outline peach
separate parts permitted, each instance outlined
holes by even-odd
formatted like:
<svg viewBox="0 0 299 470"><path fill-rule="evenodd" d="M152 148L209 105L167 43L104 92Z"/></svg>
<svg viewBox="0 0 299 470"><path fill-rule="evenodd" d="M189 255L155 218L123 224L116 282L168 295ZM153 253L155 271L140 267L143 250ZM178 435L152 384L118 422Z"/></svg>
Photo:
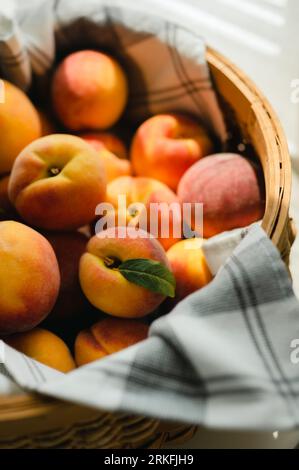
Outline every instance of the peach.
<svg viewBox="0 0 299 470"><path fill-rule="evenodd" d="M87 141L92 145L93 145L96 150L100 150L104 147L120 159L124 160L128 159L128 154L126 146L120 138L114 134L110 132L95 132L91 133L84 133L79 136Z"/></svg>
<svg viewBox="0 0 299 470"><path fill-rule="evenodd" d="M75 360L77 365L80 366L102 358L126 348L143 340L148 336L149 327L144 323L132 320L112 318L108 318L98 322L88 329L81 331L77 337L75 343Z"/></svg>
<svg viewBox="0 0 299 470"><path fill-rule="evenodd" d="M131 149L131 159L134 172L139 176L145 176L155 178L166 184L175 191L181 178L188 168L203 157L212 152L213 144L204 127L193 119L189 117L177 114L166 114L164 115L157 115L149 119L142 124L137 131L134 137Z"/></svg>
<svg viewBox="0 0 299 470"><path fill-rule="evenodd" d="M202 249L203 240L198 238L193 238L191 239L183 240L175 244L167 251L167 255L171 268L176 280L176 292L175 301L179 301L194 292L208 284L213 279L207 264Z"/></svg>
<svg viewBox="0 0 299 470"><path fill-rule="evenodd" d="M106 188L105 171L96 151L88 144L78 137L60 134L54 134L36 140L24 149L16 159L11 175L9 185L9 195L10 199L23 219L29 224L47 230L72 230L90 223L95 216L95 209L98 203L102 202L105 197Z"/></svg>
<svg viewBox="0 0 299 470"><path fill-rule="evenodd" d="M0 221L3 220L7 220L14 219L17 215L15 210L9 199L8 195L9 175L8 175L1 178L0 179Z"/></svg>
<svg viewBox="0 0 299 470"><path fill-rule="evenodd" d="M117 317L132 318L142 317L153 311L161 304L165 297L129 281L125 278L117 268L123 262L130 259L148 259L157 261L169 267L166 254L158 241L142 230L137 231L129 227L116 227L102 231L90 239L87 245L87 250L80 260L79 275L82 290L91 304L103 312Z"/></svg>
<svg viewBox="0 0 299 470"><path fill-rule="evenodd" d="M0 222L0 335L2 336L24 331L31 329L41 322L51 311L56 301L59 289L60 279L58 264L52 247L44 237L32 229L20 223L12 221Z"/></svg>
<svg viewBox="0 0 299 470"><path fill-rule="evenodd" d="M0 132L1 136L0 155L0 174L7 173L11 170L14 161L22 149L31 142L41 136L41 123L37 111L29 99L23 91L7 81L3 81L4 85L4 102L0 104Z"/></svg>
<svg viewBox="0 0 299 470"><path fill-rule="evenodd" d="M80 313L82 313L85 306L84 298L79 281L79 262L81 257L85 251L88 238L80 232L49 232L44 235L50 243L55 253L59 266L61 281L59 293L56 303L53 309L46 319L46 325L61 324L61 322L68 322L74 319Z"/></svg>
<svg viewBox="0 0 299 470"><path fill-rule="evenodd" d="M4 340L8 345L37 361L62 372L66 373L76 368L75 363L67 346L59 337L47 330L39 328L36 328L31 331L17 334L11 336Z"/></svg>
<svg viewBox="0 0 299 470"><path fill-rule="evenodd" d="M264 192L260 180L260 174L255 165L245 158L237 154L217 154L209 156L192 166L185 174L181 180L178 189L178 195L181 203L189 203L193 204L192 229L200 232L201 227L197 227L194 213L195 203L203 203L203 237L208 238L224 231L244 227L262 218L264 213Z"/></svg>
<svg viewBox="0 0 299 470"><path fill-rule="evenodd" d="M119 177L107 185L107 192L106 201L112 205L116 213L115 222L116 225L122 225L124 220L128 224L143 224L145 215L147 223L139 227L150 232L156 236L165 250L181 239L181 211L179 202L177 196L167 186L160 182L151 178L135 177ZM119 195L126 198L126 206L123 211L118 199ZM160 204L156 208L150 204ZM173 206L173 211L167 210ZM167 226L167 232L163 232ZM139 206L140 202L143 206ZM157 222L155 225L155 218ZM174 228L178 229L176 232Z"/></svg>
<svg viewBox="0 0 299 470"><path fill-rule="evenodd" d="M132 174L131 173L131 165L129 161L125 159L127 157L117 157L120 155L126 155L126 149L121 141L117 138L111 134L105 133L83 134L80 136L93 147L98 153L99 157L102 161L105 168L107 181L108 183L118 177Z"/></svg>
<svg viewBox="0 0 299 470"><path fill-rule="evenodd" d="M54 75L52 85L52 97L54 109L61 122L69 129L76 131L88 129L105 129L110 127L115 124L123 112L127 101L128 93L128 86L126 77L120 65L111 57L103 53L91 50L83 50L71 54L64 59L58 67Z"/></svg>

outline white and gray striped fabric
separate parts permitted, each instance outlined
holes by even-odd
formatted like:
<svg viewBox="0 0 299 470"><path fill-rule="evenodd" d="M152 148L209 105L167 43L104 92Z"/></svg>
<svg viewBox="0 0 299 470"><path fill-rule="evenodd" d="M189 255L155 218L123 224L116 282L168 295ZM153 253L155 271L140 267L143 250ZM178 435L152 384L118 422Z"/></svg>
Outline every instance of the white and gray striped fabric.
<svg viewBox="0 0 299 470"><path fill-rule="evenodd" d="M236 232L209 241L205 248L210 267L215 274L234 247L238 245L233 254L219 271L211 284L184 300L168 315L157 320L152 324L149 338L140 344L64 375L32 360L0 342L0 392L19 393L19 389L28 390L100 409L138 413L149 416L225 429L280 430L299 427L299 353L299 305L294 295L288 274L275 248L257 223L248 230ZM204 59L204 44L197 31L196 18L185 19L183 10L164 10L162 1L142 0L136 6L128 0L45 0L13 1L0 0L0 60L2 75L27 90L33 75L43 75L50 71L57 53L61 57L72 49L94 47L114 52L125 67L130 79L130 113L138 119L157 112L181 109L191 112L201 119L224 141L226 134L225 127Z"/></svg>

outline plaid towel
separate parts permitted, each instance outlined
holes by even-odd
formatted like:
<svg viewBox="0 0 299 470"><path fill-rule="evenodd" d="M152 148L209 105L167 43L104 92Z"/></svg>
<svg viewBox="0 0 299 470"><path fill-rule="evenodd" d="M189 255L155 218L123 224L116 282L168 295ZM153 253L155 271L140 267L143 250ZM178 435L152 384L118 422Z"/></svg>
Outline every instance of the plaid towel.
<svg viewBox="0 0 299 470"><path fill-rule="evenodd" d="M289 429L299 427L299 306L292 290L290 279L277 251L258 224L247 230L226 234L209 241L204 247L210 268L215 274L237 244L235 252L220 270L211 284L184 300L168 315L154 322L147 340L124 351L83 367L65 375L32 360L0 342L0 387L3 392L18 393L18 387L100 409L138 413L149 416L215 427L260 430ZM133 9L129 0L43 0L13 1L1 0L0 13L0 61L3 75L25 89L30 86L32 73L41 77L51 69L56 53L60 57L77 48L94 47L114 52L125 67L130 80L130 98L129 115L138 120L155 113L181 109L193 113L215 132L223 142L226 137L225 126L210 79L204 56L204 41L198 36L196 17L189 16L183 6L176 3L172 9L159 0L141 0Z"/></svg>
<svg viewBox="0 0 299 470"><path fill-rule="evenodd" d="M147 416L204 425L211 428L258 430L284 430L299 427L299 338L299 305L294 295L288 274L278 252L259 225L254 225L219 272L211 284L182 301L170 314L155 321L152 325L148 339L121 352L87 365L65 375L48 368L5 346L2 370L23 388L66 400L100 409L138 413Z"/></svg>

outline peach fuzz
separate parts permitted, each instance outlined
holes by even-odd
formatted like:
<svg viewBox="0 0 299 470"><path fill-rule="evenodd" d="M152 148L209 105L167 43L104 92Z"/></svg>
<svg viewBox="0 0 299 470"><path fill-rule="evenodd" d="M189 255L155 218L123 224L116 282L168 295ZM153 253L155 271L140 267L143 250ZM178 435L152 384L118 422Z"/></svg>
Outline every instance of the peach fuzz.
<svg viewBox="0 0 299 470"><path fill-rule="evenodd" d="M124 157L119 157L119 155L126 155L126 149L120 140L111 134L105 133L83 134L80 136L93 147L97 152L105 168L106 176L108 183L121 176L131 175L131 163Z"/></svg>
<svg viewBox="0 0 299 470"><path fill-rule="evenodd" d="M3 80L4 88L4 102L0 104L0 133L1 137L0 154L0 174L8 173L11 169L16 158L23 148L33 141L41 136L41 123L37 112L34 106L24 92L9 82Z"/></svg>
<svg viewBox="0 0 299 470"><path fill-rule="evenodd" d="M67 346L60 338L51 332L40 328L36 328L31 331L17 334L11 336L4 340L8 345L37 361L50 367L66 373L76 368L75 363Z"/></svg>
<svg viewBox="0 0 299 470"><path fill-rule="evenodd" d="M87 298L92 305L103 312L117 317L132 318L142 317L153 311L161 304L165 297L126 280L117 268L121 262L131 259L149 259L157 261L169 267L166 254L158 241L142 230L137 231L128 227L115 227L100 232L88 241L86 253L80 259L79 276L82 289ZM139 236L136 238L136 231Z"/></svg>
<svg viewBox="0 0 299 470"><path fill-rule="evenodd" d="M144 323L132 320L112 318L108 318L98 322L88 329L81 331L77 337L75 343L75 360L78 367L94 361L100 359L124 349L137 343L147 338L149 327Z"/></svg>
<svg viewBox="0 0 299 470"><path fill-rule="evenodd" d="M36 326L47 316L54 306L59 291L60 279L58 264L52 247L44 237L29 227L13 221L0 222L0 335L3 336L28 330Z"/></svg>
<svg viewBox="0 0 299 470"><path fill-rule="evenodd" d="M107 185L107 192L106 201L111 204L116 212L115 225L121 225L118 221L125 220L127 224L135 225L144 220L144 212L143 207L139 207L139 203L143 204L146 211L147 225L140 228L150 231L151 213L151 204L160 204L163 203L168 205L175 204L173 212L168 212L169 206L164 208L162 204L157 211L152 209L152 214L156 215L158 223L155 235L165 250L181 239L180 233L176 234L173 230L174 225L181 231L182 226L181 221L181 211L178 198L166 185L152 178L136 177L119 177ZM126 197L126 211L124 214L119 205L118 196ZM169 229L169 236L162 235L163 224L166 224ZM113 212L112 219L111 223L113 223ZM169 225L168 222L168 215L169 217Z"/></svg>
<svg viewBox="0 0 299 470"><path fill-rule="evenodd" d="M10 199L23 219L29 224L47 230L70 230L78 228L91 222L95 216L95 207L105 199L106 187L106 181L104 168L95 150L88 144L78 137L60 134L54 134L36 140L22 151L15 161L9 183L9 195Z"/></svg>
<svg viewBox="0 0 299 470"><path fill-rule="evenodd" d="M176 280L176 292L175 301L181 300L187 296L208 284L213 279L207 264L202 249L203 240L198 238L194 238L183 240L174 245L167 251L167 255L171 268Z"/></svg>
<svg viewBox="0 0 299 470"><path fill-rule="evenodd" d="M82 313L85 306L85 300L79 282L79 262L81 257L85 251L88 240L86 236L78 232L49 232L44 234L54 250L59 266L61 281L59 293L57 300L53 309L46 319L45 325L59 325L63 322L71 322L78 314Z"/></svg>
<svg viewBox="0 0 299 470"><path fill-rule="evenodd" d="M131 158L133 169L136 175L151 177L159 180L169 186L172 190L176 190L180 179L189 167L212 151L213 144L204 127L191 118L187 116L176 114L161 114L153 117L144 122L137 131L134 137L131 149Z"/></svg>
<svg viewBox="0 0 299 470"><path fill-rule="evenodd" d="M192 229L198 231L203 237L208 238L224 231L244 227L262 218L264 213L264 197L259 172L255 165L245 158L237 154L217 154L209 156L192 166L185 174L181 180L178 189L178 195L181 203L191 203L195 208L194 203L203 203L203 235L200 231L201 227L196 227L193 211Z"/></svg>
<svg viewBox="0 0 299 470"><path fill-rule="evenodd" d="M64 59L58 67L54 75L52 85L52 99L55 112L60 121L69 129L75 131L90 129L105 129L113 126L120 117L126 105L128 96L128 86L126 77L120 65L111 57L103 53L91 50L83 50L71 54Z"/></svg>

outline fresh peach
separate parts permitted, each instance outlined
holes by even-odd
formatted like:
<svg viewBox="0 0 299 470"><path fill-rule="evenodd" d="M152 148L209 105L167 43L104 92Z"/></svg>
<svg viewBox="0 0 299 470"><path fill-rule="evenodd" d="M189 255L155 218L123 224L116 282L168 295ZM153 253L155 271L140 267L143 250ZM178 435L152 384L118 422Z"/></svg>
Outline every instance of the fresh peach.
<svg viewBox="0 0 299 470"><path fill-rule="evenodd" d="M149 327L144 323L132 320L112 318L108 318L98 322L88 329L81 331L77 337L75 343L75 360L77 365L81 366L88 363L102 358L126 348L143 340L148 336L148 331Z"/></svg>
<svg viewBox="0 0 299 470"><path fill-rule="evenodd" d="M105 171L96 151L81 138L69 135L55 134L36 140L22 151L15 161L9 183L9 195L10 199L23 219L29 224L43 229L54 230L70 230L78 228L91 222L94 217L96 205L105 199L106 188Z"/></svg>
<svg viewBox="0 0 299 470"><path fill-rule="evenodd" d="M194 210L196 203L203 203L203 237L208 238L224 231L244 227L262 218L264 213L264 192L259 172L255 164L237 154L216 154L205 158L194 165L187 171L181 180L178 189L178 195L181 203L191 203ZM197 227L193 209L192 228L200 233L202 227Z"/></svg>
<svg viewBox="0 0 299 470"><path fill-rule="evenodd" d="M66 373L76 368L75 363L68 348L61 338L51 332L40 328L36 328L30 331L13 335L6 339L5 342L10 346L37 361L50 367Z"/></svg>
<svg viewBox="0 0 299 470"><path fill-rule="evenodd" d="M46 319L46 325L58 325L64 322L69 322L83 312L85 305L84 298L79 281L79 262L81 257L85 251L88 238L80 232L49 232L44 235L50 243L55 253L59 266L61 281L59 293L56 303L53 309Z"/></svg>
<svg viewBox="0 0 299 470"><path fill-rule="evenodd" d="M167 185L175 191L180 179L189 167L212 151L213 144L204 127L193 119L189 117L177 114L166 114L164 115L157 115L149 119L142 124L137 131L133 140L131 151L131 156L133 171L139 176L145 176L154 178L159 180Z"/></svg>
<svg viewBox="0 0 299 470"><path fill-rule="evenodd" d="M208 284L212 280L212 276L206 262L202 247L203 240L198 238L193 238L191 239L183 240L175 244L167 251L167 255L171 268L176 280L176 292L175 301L181 300L187 296Z"/></svg>
<svg viewBox="0 0 299 470"><path fill-rule="evenodd" d="M100 150L104 147L120 159L124 160L128 159L128 154L127 149L125 144L119 137L114 134L110 132L95 132L91 133L84 133L79 136L89 142L96 150Z"/></svg>
<svg viewBox="0 0 299 470"><path fill-rule="evenodd" d="M0 104L0 133L1 137L0 152L0 174L8 173L11 169L16 158L23 148L31 142L41 136L41 123L37 111L29 99L23 91L7 81L3 81L4 85L4 102Z"/></svg>
<svg viewBox="0 0 299 470"><path fill-rule="evenodd" d="M137 231L137 239L135 229L127 227L115 227L100 232L87 243L87 250L80 260L79 275L82 290L92 305L106 313L116 317L133 318L142 317L153 311L161 304L165 297L129 281L125 278L117 268L123 262L130 259L148 259L157 261L169 267L166 254L158 241L142 230Z"/></svg>
<svg viewBox="0 0 299 470"><path fill-rule="evenodd" d="M107 187L107 192L106 201L113 207L111 223L113 223L113 216L116 225L123 225L124 222L131 225L139 225L143 229L149 231L155 235L165 250L181 239L181 211L179 202L177 196L167 186L160 182L151 178L135 177L126 176L115 179ZM122 202L119 203L119 196L126 199L126 206L122 207ZM114 211L116 215L114 218Z"/></svg>
<svg viewBox="0 0 299 470"><path fill-rule="evenodd" d="M130 162L126 159L121 157L119 159L118 155L125 155L126 149L121 141L117 138L111 134L105 133L96 133L92 134L82 134L81 137L93 147L98 153L99 157L102 161L105 168L107 181L108 183L117 178L121 176L130 175L131 173L131 166Z"/></svg>
<svg viewBox="0 0 299 470"><path fill-rule="evenodd" d="M0 335L2 336L24 331L31 329L41 322L51 311L56 301L59 289L60 279L58 264L52 247L44 237L32 229L20 223L12 221L0 222Z"/></svg>
<svg viewBox="0 0 299 470"><path fill-rule="evenodd" d="M127 79L120 65L111 57L103 53L91 50L83 50L71 54L64 59L55 72L52 85L52 97L54 108L59 119L66 127L74 131L90 129L105 129L111 127L120 117L124 110L127 101L128 93Z"/></svg>

